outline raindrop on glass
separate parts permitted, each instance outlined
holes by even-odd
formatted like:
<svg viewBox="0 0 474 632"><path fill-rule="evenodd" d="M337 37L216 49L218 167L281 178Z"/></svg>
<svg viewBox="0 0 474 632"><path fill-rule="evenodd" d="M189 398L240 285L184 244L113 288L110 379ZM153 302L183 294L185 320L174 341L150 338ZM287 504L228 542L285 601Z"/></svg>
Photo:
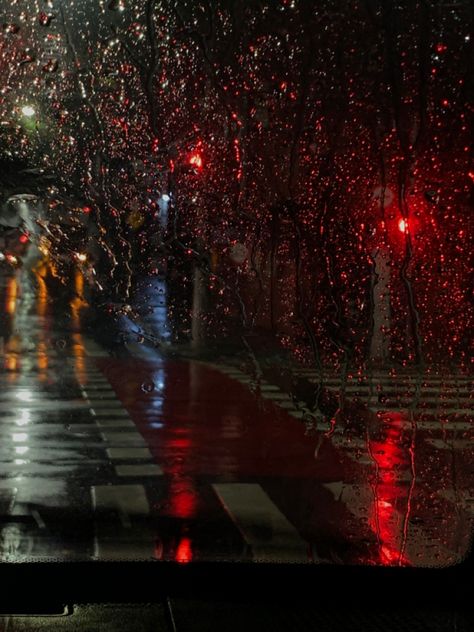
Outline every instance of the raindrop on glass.
<svg viewBox="0 0 474 632"><path fill-rule="evenodd" d="M142 391L148 393L152 392L154 390L155 386L153 382L143 382L141 386Z"/></svg>
<svg viewBox="0 0 474 632"><path fill-rule="evenodd" d="M108 9L115 11L124 11L126 7L125 8L125 4L124 0L111 0L108 5Z"/></svg>
<svg viewBox="0 0 474 632"><path fill-rule="evenodd" d="M20 27L16 24L12 23L4 23L2 26L3 30L7 33L12 34L16 34L20 31Z"/></svg>
<svg viewBox="0 0 474 632"><path fill-rule="evenodd" d="M48 14L44 12L41 12L38 16L38 20L41 26L49 26L53 17L51 14Z"/></svg>

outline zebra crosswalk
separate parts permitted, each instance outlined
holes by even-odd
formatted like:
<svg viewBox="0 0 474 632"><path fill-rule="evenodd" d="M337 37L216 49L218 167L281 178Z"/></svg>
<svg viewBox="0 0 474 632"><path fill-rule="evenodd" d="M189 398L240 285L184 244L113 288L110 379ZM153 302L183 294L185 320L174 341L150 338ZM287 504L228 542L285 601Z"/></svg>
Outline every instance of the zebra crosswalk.
<svg viewBox="0 0 474 632"><path fill-rule="evenodd" d="M336 395L342 394L347 405L346 414L351 415L351 403L363 404L378 422L388 438L363 433L358 437L347 431L344 423L330 424L330 419L311 423L312 429L328 436L328 443L356 468L350 476L357 474L358 481L351 484L341 480L323 485L333 494L334 503L343 503L354 521L368 525L378 541L384 563L416 563L422 565L436 565L433 556L444 563L452 562L455 548L463 545L453 540L451 532L426 526L438 520L445 525L447 515L472 514L472 489L474 471L468 466L474 456L471 377L464 375L391 375L386 371L368 376L352 376L343 381L335 375L325 375L323 387ZM236 367L213 364L212 368L252 389L257 397L301 422L310 418L305 403L297 400L291 392L284 391L268 378L252 379ZM451 471L443 454L456 452L459 481L451 478ZM314 371L302 370L293 374L304 377L310 384L320 381ZM441 471L446 468L443 480L433 483L431 469L436 461ZM468 545L470 533L469 529L463 531L464 545ZM417 512L429 512L420 520Z"/></svg>

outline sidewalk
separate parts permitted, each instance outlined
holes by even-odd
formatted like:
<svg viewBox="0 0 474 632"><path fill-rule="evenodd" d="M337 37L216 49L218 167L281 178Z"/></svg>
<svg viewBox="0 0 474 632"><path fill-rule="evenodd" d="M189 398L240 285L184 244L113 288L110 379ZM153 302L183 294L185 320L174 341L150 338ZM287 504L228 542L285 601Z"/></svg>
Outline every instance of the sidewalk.
<svg viewBox="0 0 474 632"><path fill-rule="evenodd" d="M209 340L192 338L194 332L192 326L182 341L173 340L172 326L169 319L169 310L166 283L164 277L154 276L139 282L135 288L129 305L111 305L111 310L114 314L113 323L109 323L102 332L94 331L95 336L109 338L109 346L131 343L143 344L156 349L170 357L199 360L239 368L247 373L266 374L272 373L282 379L287 380L293 377L313 382L320 378L325 382L336 378L340 384L343 380L343 367L324 366L320 374L315 363L307 364L298 362L289 349L285 349L273 335L267 331L253 331L244 335L236 330L234 336ZM420 369L398 365L386 366L375 366L369 367L348 367L347 383L377 383L382 377L401 380L421 378L430 380L439 376L452 379L457 376L462 379L468 377L456 367L441 365L431 365Z"/></svg>

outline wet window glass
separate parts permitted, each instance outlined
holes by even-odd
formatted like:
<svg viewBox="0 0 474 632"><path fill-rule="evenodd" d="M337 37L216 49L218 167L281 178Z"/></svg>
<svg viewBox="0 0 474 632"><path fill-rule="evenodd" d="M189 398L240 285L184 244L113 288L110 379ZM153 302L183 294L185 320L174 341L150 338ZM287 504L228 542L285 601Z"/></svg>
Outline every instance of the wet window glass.
<svg viewBox="0 0 474 632"><path fill-rule="evenodd" d="M472 394L472 213L474 178L472 159L472 5L463 1L137 0L0 0L0 455L0 560L171 560L183 563L211 560L440 567L460 563L471 549L474 505Z"/></svg>

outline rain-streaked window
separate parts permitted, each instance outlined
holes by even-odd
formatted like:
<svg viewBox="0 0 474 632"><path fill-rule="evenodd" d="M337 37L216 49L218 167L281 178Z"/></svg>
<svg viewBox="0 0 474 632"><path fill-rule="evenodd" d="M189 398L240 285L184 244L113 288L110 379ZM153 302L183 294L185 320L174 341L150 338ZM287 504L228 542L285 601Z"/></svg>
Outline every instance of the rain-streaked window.
<svg viewBox="0 0 474 632"><path fill-rule="evenodd" d="M459 563L470 550L474 501L472 402L472 215L474 176L472 157L472 6L464 1L205 0L0 0L0 452L1 560L45 559L232 560L439 567Z"/></svg>

